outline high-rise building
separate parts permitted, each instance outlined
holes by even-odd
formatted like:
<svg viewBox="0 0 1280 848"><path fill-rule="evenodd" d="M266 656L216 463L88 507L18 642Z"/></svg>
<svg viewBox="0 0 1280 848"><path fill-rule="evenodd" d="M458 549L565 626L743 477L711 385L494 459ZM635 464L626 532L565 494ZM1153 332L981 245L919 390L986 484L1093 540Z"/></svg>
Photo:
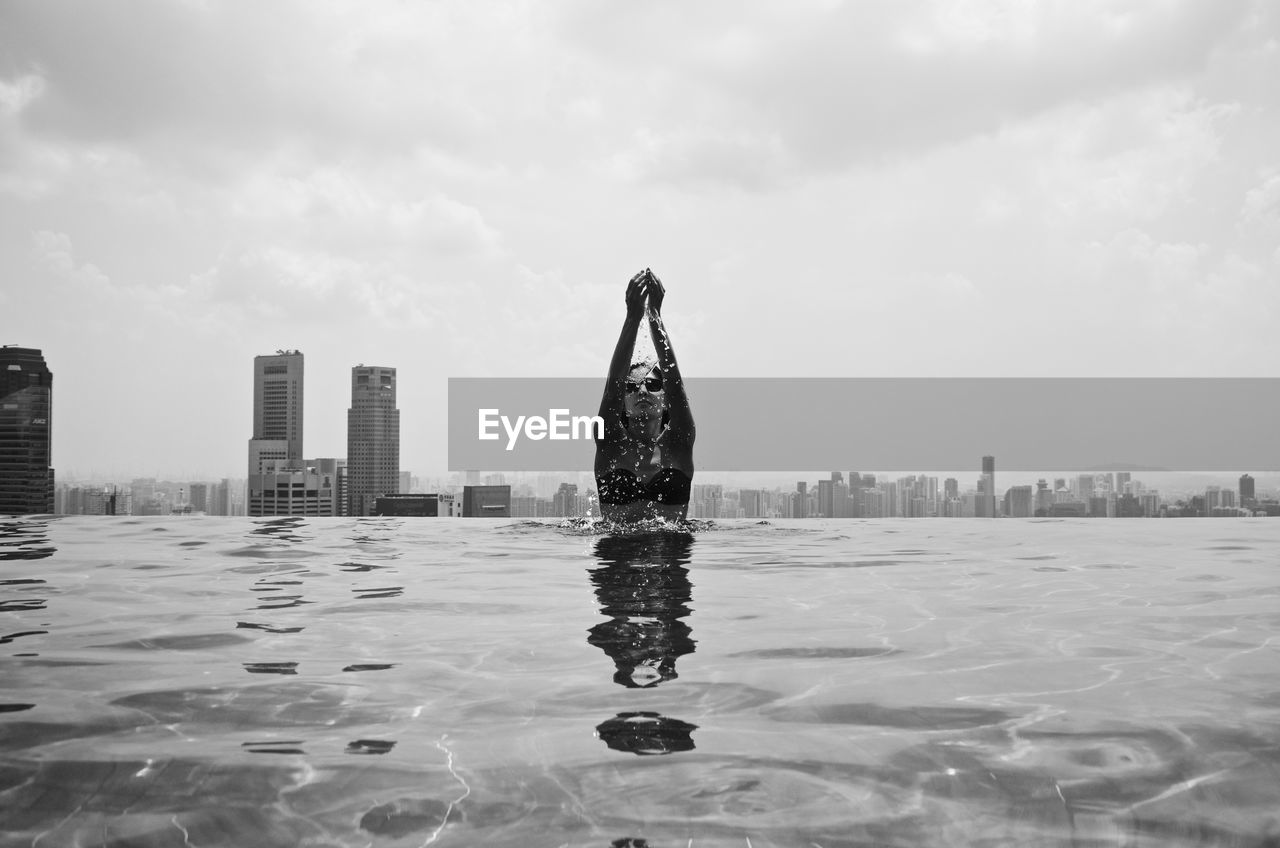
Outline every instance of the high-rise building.
<svg viewBox="0 0 1280 848"><path fill-rule="evenodd" d="M1076 479L1076 489L1075 493L1076 499L1086 503L1093 496L1095 487L1095 479L1093 474L1079 474Z"/></svg>
<svg viewBox="0 0 1280 848"><path fill-rule="evenodd" d="M978 485L979 498L975 504L975 508L979 517L996 517L995 474L995 461L993 456L982 456L981 466L982 470Z"/></svg>
<svg viewBox="0 0 1280 848"><path fill-rule="evenodd" d="M209 509L208 495L210 487L204 483L192 483L189 488L189 503L193 511L208 513Z"/></svg>
<svg viewBox="0 0 1280 848"><path fill-rule="evenodd" d="M399 486L399 442L400 426L399 411L396 407L396 368L358 365L352 368L352 400L348 415L347 487L348 495L348 515L366 516L373 514L376 496L397 493Z"/></svg>
<svg viewBox="0 0 1280 848"><path fill-rule="evenodd" d="M834 499L834 490L835 482L840 473L832 471L832 478L828 480L818 480L817 507L819 517L830 518L835 516Z"/></svg>
<svg viewBox="0 0 1280 848"><path fill-rule="evenodd" d="M1247 507L1252 506L1255 499L1255 481L1253 477L1246 472L1239 478L1238 487L1239 497L1241 505Z"/></svg>
<svg viewBox="0 0 1280 848"><path fill-rule="evenodd" d="M1006 491L1004 513L1008 516L1018 518L1032 517L1034 513L1034 489L1029 485L1013 486Z"/></svg>
<svg viewBox="0 0 1280 848"><path fill-rule="evenodd" d="M1046 481L1043 477L1037 480L1036 489L1034 494L1033 513L1037 516L1047 515L1050 507L1053 502L1053 492L1049 489Z"/></svg>
<svg viewBox="0 0 1280 848"><path fill-rule="evenodd" d="M54 512L54 471L51 465L52 375L39 349L5 346L0 349L0 516Z"/></svg>
<svg viewBox="0 0 1280 848"><path fill-rule="evenodd" d="M275 464L282 462L288 467L300 467L303 458L304 360L300 351L279 351L274 355L257 356L254 360L254 387L253 430L249 445L248 473L252 475L264 472L268 463Z"/></svg>
<svg viewBox="0 0 1280 848"><path fill-rule="evenodd" d="M210 515L223 516L231 515L230 502L230 481L224 477L220 482L213 484L210 488L206 512Z"/></svg>
<svg viewBox="0 0 1280 848"><path fill-rule="evenodd" d="M253 431L248 446L247 516L296 514L286 510L293 509L292 486L287 484L280 492L281 473L303 471L304 358L302 352L281 350L272 355L255 356L254 361L254 388ZM277 492L290 496L278 499Z"/></svg>

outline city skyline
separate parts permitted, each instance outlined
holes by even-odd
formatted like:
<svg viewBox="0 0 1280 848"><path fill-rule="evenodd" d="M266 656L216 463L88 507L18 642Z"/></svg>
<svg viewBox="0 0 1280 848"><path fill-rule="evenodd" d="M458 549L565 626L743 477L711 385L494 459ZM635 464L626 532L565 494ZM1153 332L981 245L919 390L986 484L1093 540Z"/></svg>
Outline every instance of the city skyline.
<svg viewBox="0 0 1280 848"><path fill-rule="evenodd" d="M1040 476L1033 482L1019 479L998 487L994 510L982 505L990 480L982 473L966 485L956 477L923 473L835 471L816 475L796 474L778 486L777 481L708 479L692 485L690 518L876 518L1097 517L1116 518L1280 516L1280 476L1259 479L1247 473L1238 476L1198 473L1199 482L1186 489L1168 485L1167 475L1140 477L1125 471ZM396 505L384 514L466 516L467 492L494 491L494 495L477 495L489 504L496 496L514 519L597 515L594 476L587 472L483 473L472 471L437 479L421 478L403 471ZM141 478L119 484L78 485L75 480L57 485L57 512L66 514L155 515L206 512L213 515L245 515L244 481L224 480L217 483L183 483ZM321 517L341 515L334 496L332 511L313 504L281 514ZM335 472L338 460L308 460L308 471ZM441 511L420 512L423 503L439 501Z"/></svg>
<svg viewBox="0 0 1280 848"><path fill-rule="evenodd" d="M342 455L349 368L357 362L395 363L404 422L402 468L444 469L444 406L447 377L604 376L630 274L651 266L667 287L664 315L683 373L691 377L926 376L1279 376L1280 169L1279 8L1266 2L1153 4L1118 11L1105 4L988 6L974 3L618 6L609 14L591 4L376 4L368 9L281 4L271 11L217 1L189 4L142 3L126 17L105 4L16 2L0 5L0 309L2 342L42 349L59 385L53 465L62 475L239 476L251 399L243 387L245 353L291 348L308 352L307 454ZM116 391L123 362L141 369L147 387L121 409Z"/></svg>

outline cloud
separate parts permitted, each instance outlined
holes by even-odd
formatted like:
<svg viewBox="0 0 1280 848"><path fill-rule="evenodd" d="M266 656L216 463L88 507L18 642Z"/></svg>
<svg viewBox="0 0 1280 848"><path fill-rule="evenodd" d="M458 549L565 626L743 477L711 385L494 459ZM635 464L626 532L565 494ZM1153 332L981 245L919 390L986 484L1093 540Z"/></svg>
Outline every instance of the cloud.
<svg viewBox="0 0 1280 848"><path fill-rule="evenodd" d="M775 173L792 165L817 174L898 157L986 133L1068 104L1097 101L1195 73L1224 39L1242 25L1249 8L1244 4L1212 5L1184 2L1119 10L1107 3L1036 5L996 2L906 4L872 2L851 4L701 3L696 9L642 5L615 15L586 2L570 6L562 26L569 40L613 72L604 81L631 95L637 120L661 133L664 123L714 138L776 139L782 154L756 164ZM648 139L640 137L634 146L642 153Z"/></svg>
<svg viewBox="0 0 1280 848"><path fill-rule="evenodd" d="M225 203L234 216L279 239L283 237L299 249L304 246L407 264L425 259L492 258L501 252L502 237L477 207L436 189L419 193L418 186L430 176L399 162L400 167L381 165L339 165L306 162L289 164L277 163L250 169L223 189L213 202Z"/></svg>
<svg viewBox="0 0 1280 848"><path fill-rule="evenodd" d="M1146 339L1144 357L1193 354L1203 358L1191 362L1193 372L1209 374L1226 362L1226 350L1250 367L1263 366L1275 357L1270 328L1280 315L1280 292L1260 265L1229 249L1216 248L1204 243L1162 241L1140 230L1130 228L1106 243L1094 243L1088 256L1089 276L1081 278L1075 293L1081 301L1105 308L1108 315L1106 338L1131 344L1138 339ZM1187 364L1181 357L1172 362Z"/></svg>
<svg viewBox="0 0 1280 848"><path fill-rule="evenodd" d="M615 171L625 179L633 181L668 183L687 186L731 186L748 191L763 191L773 189L785 182L793 167L787 160L787 154L777 137L746 132L728 133L704 132L676 129L658 131L642 130L631 147L613 156Z"/></svg>
<svg viewBox="0 0 1280 848"><path fill-rule="evenodd" d="M1280 218L1280 174L1273 174L1265 179L1261 184L1249 190L1245 197L1240 216L1242 223L1247 224L1258 222L1273 222Z"/></svg>
<svg viewBox="0 0 1280 848"><path fill-rule="evenodd" d="M9 118L23 111L30 103L39 98L45 89L44 79L38 75L29 73L16 78L12 82L0 79L0 117Z"/></svg>
<svg viewBox="0 0 1280 848"><path fill-rule="evenodd" d="M74 292L73 297L87 293L114 291L110 278L92 263L77 264L73 252L70 238L65 233L41 230L33 233L32 238L34 253L39 264L52 273L57 278L87 292Z"/></svg>

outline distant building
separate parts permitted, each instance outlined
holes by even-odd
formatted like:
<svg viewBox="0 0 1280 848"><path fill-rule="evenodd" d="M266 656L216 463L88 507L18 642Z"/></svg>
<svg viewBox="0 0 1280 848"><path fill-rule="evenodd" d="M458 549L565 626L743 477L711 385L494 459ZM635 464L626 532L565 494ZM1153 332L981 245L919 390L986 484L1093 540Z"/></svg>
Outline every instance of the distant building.
<svg viewBox="0 0 1280 848"><path fill-rule="evenodd" d="M347 509L350 516L370 515L374 508L374 500L378 495L395 494L399 489L399 459L400 415L396 405L396 368L358 365L352 368L351 405L348 411L347 490Z"/></svg>
<svg viewBox="0 0 1280 848"><path fill-rule="evenodd" d="M1095 482L1093 474L1079 474L1076 479L1075 499L1087 503L1088 499L1092 497L1094 493Z"/></svg>
<svg viewBox="0 0 1280 848"><path fill-rule="evenodd" d="M1050 507L1053 502L1053 493L1049 489L1046 480L1042 478L1037 481L1034 497L1033 515L1038 516L1047 515Z"/></svg>
<svg viewBox="0 0 1280 848"><path fill-rule="evenodd" d="M462 516L467 517L488 517L507 518L511 517L511 489L510 485L490 486L480 485L476 486L464 486Z"/></svg>
<svg viewBox="0 0 1280 848"><path fill-rule="evenodd" d="M278 497L280 483L279 474L286 471L302 471L303 456L304 360L302 352L282 350L273 355L255 356L254 361L254 387L253 432L248 444L248 489L246 513L250 516L295 514L278 510L295 502L292 497ZM291 482L283 490L290 493L294 490ZM306 510L300 502L297 508ZM309 511L296 514L314 514Z"/></svg>
<svg viewBox="0 0 1280 848"><path fill-rule="evenodd" d="M1032 486L1028 485L1010 487L1007 491L1005 497L1005 514L1012 517L1019 518L1033 517L1034 511L1034 491Z"/></svg>
<svg viewBox="0 0 1280 848"><path fill-rule="evenodd" d="M539 511L540 503L540 499L532 495L524 495L511 497L511 517L516 518L535 518L540 517Z"/></svg>
<svg viewBox="0 0 1280 848"><path fill-rule="evenodd" d="M562 481L552 499L553 507L553 513L555 517L574 517L580 514L578 490L578 485Z"/></svg>
<svg viewBox="0 0 1280 848"><path fill-rule="evenodd" d="M52 375L40 350L6 345L0 349L0 515L18 515L54 512L55 470L51 467Z"/></svg>
<svg viewBox="0 0 1280 848"><path fill-rule="evenodd" d="M1119 496L1116 502L1115 516L1119 518L1125 518L1144 517L1144 512L1143 505L1139 498L1131 494L1126 493Z"/></svg>
<svg viewBox="0 0 1280 848"><path fill-rule="evenodd" d="M318 471L314 464L291 468L288 463L282 461L277 464L269 465L264 472L250 477L248 516L310 516L325 517L334 515L336 474Z"/></svg>
<svg viewBox="0 0 1280 848"><path fill-rule="evenodd" d="M123 489L113 485L80 487L72 486L60 486L55 496L57 513L69 515L133 515L131 495L127 488Z"/></svg>
<svg viewBox="0 0 1280 848"><path fill-rule="evenodd" d="M993 456L982 456L981 465L982 470L979 488L980 501L976 504L978 517L996 517L995 460Z"/></svg>
<svg viewBox="0 0 1280 848"><path fill-rule="evenodd" d="M1208 486L1205 493L1205 515L1214 515L1216 510L1236 510L1236 492L1216 486Z"/></svg>
<svg viewBox="0 0 1280 848"><path fill-rule="evenodd" d="M189 488L189 504L192 511L208 513L208 498L209 488L207 484L201 483L192 483Z"/></svg>
<svg viewBox="0 0 1280 848"><path fill-rule="evenodd" d="M439 513L439 496L435 494L413 494L400 493L388 495L382 495L375 498L374 516L398 516L437 517Z"/></svg>
<svg viewBox="0 0 1280 848"><path fill-rule="evenodd" d="M1241 505L1247 507L1252 506L1256 500L1255 491L1255 482L1253 477L1246 472L1239 479L1238 488L1239 498Z"/></svg>
<svg viewBox="0 0 1280 848"><path fill-rule="evenodd" d="M231 500L231 484L228 478L224 478L211 486L209 492L206 513L215 516L227 516L232 515Z"/></svg>
<svg viewBox="0 0 1280 848"><path fill-rule="evenodd" d="M307 467L312 468L319 474L331 479L332 506L330 514L334 516L346 515L346 489L347 473L346 460L337 458L317 458L304 463Z"/></svg>
<svg viewBox="0 0 1280 848"><path fill-rule="evenodd" d="M455 493L440 493L438 496L438 502L439 516L444 517L455 518L462 517L463 513L463 499Z"/></svg>

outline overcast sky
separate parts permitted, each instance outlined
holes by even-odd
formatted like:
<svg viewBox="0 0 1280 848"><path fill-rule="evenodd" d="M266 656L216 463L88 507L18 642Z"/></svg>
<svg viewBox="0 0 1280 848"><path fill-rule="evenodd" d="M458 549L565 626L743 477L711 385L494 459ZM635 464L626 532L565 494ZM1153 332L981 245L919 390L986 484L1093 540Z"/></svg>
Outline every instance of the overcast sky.
<svg viewBox="0 0 1280 848"><path fill-rule="evenodd" d="M452 376L603 376L622 318L626 280L647 265L666 282L668 326L686 376L1280 376L1280 6L1267 2L646 2L225 3L212 0L102 3L8 0L0 5L0 342L41 348L54 373L54 461L60 476L244 477L251 426L252 356L285 348L306 354L306 456L344 456L351 365L398 367L402 468L426 475L445 470L445 381Z"/></svg>

